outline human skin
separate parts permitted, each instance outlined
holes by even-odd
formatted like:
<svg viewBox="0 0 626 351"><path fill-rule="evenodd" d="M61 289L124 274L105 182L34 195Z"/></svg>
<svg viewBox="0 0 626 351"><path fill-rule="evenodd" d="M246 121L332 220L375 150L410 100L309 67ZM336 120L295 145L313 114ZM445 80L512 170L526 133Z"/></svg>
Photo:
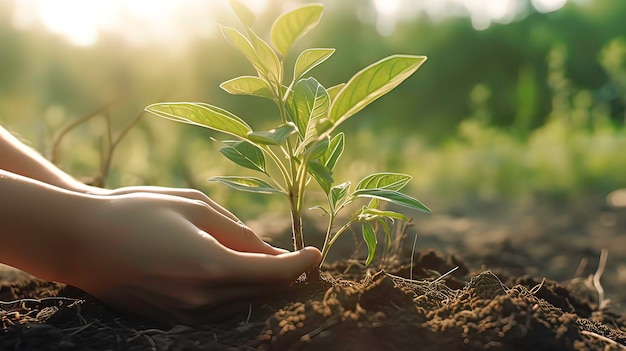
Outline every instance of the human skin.
<svg viewBox="0 0 626 351"><path fill-rule="evenodd" d="M17 140L0 126L0 262L18 268L43 279L71 284L84 290L113 306L154 320L191 324L214 319L213 310L226 304L248 299L286 287L305 271L319 264L322 255L317 249L309 247L297 252L287 252L265 243L232 214L196 190L153 187L133 187L110 190L91 187L78 182Z"/></svg>

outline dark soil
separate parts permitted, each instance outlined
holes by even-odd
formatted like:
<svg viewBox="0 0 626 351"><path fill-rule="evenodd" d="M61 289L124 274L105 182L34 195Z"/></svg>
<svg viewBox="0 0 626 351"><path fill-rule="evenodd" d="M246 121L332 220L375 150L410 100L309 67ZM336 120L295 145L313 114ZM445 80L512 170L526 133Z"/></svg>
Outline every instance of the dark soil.
<svg viewBox="0 0 626 351"><path fill-rule="evenodd" d="M109 308L76 288L38 280L22 273L4 269L0 280L0 350L409 350L626 350L626 321L623 304L626 295L619 269L626 263L624 231L626 227L626 215L620 211L603 209L599 212L587 212L584 218L575 212L554 213L545 218L527 213L497 214L498 220L457 215L426 218L408 231L420 234L416 251L411 261L412 240L406 240L373 268L364 269L357 260L341 260L326 267L323 281L314 283L297 282L283 294L243 303L248 307L220 323L197 327L181 326L164 326L124 315ZM606 246L610 256L601 286L593 284L593 274L597 269L601 243L614 243ZM425 249L426 244L441 251ZM604 287L604 295L597 290Z"/></svg>

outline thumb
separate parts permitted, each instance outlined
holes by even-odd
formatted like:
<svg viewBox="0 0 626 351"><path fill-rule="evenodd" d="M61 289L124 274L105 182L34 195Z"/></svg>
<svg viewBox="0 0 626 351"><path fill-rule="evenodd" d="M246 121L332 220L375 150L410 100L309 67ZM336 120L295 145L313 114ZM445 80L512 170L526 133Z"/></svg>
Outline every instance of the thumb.
<svg viewBox="0 0 626 351"><path fill-rule="evenodd" d="M283 282L288 283L297 279L301 274L310 269L319 265L322 257L320 251L314 247L307 247L298 251L272 255L252 253L233 252L230 269L233 279L242 283L254 283Z"/></svg>

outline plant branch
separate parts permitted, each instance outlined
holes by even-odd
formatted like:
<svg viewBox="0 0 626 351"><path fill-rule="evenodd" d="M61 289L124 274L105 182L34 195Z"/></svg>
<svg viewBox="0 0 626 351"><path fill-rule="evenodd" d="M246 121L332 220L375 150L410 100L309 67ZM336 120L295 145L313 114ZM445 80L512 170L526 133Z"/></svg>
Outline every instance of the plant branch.
<svg viewBox="0 0 626 351"><path fill-rule="evenodd" d="M59 160L59 148L62 141L67 134L72 130L81 124L109 109L113 105L119 101L122 97L117 97L106 104L74 121L67 126L63 129L61 131L55 139L53 143L51 157L51 163L57 164Z"/></svg>
<svg viewBox="0 0 626 351"><path fill-rule="evenodd" d="M322 250L322 259L320 263L320 268L325 260L325 259L330 247L328 245L329 240L331 235L333 226L334 226L334 222L336 218L336 213L330 213L329 216L329 220L325 237Z"/></svg>
<svg viewBox="0 0 626 351"><path fill-rule="evenodd" d="M322 253L322 259L320 265L325 261L327 255L330 248L342 233L346 230L353 224L357 222L356 220L352 219L351 219L338 230L327 243L325 241Z"/></svg>
<svg viewBox="0 0 626 351"><path fill-rule="evenodd" d="M110 126L110 119L107 113L107 118L108 134L107 132L109 146L106 158L105 158L101 168L100 176L101 182L100 186L104 186L109 174L114 153L121 142L132 128L133 128L138 124L145 112L142 110L120 133L113 141L112 138L112 134Z"/></svg>

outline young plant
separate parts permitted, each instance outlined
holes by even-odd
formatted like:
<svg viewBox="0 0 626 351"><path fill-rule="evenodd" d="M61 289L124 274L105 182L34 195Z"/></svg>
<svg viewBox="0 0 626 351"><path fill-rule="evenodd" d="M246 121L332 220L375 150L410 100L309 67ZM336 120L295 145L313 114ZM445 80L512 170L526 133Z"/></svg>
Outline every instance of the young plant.
<svg viewBox="0 0 626 351"><path fill-rule="evenodd" d="M227 134L236 140L226 140L220 151L227 158L240 166L257 171L265 176L266 180L255 177L227 176L214 177L209 180L222 183L235 189L252 192L283 195L290 203L294 249L299 250L304 247L302 219L305 190L311 179L315 180L326 195L327 206L316 206L328 215L329 221L322 251L324 261L330 248L340 235L353 224L360 223L368 251L367 264L371 263L376 251L377 241L376 230L381 229L390 237L389 221L407 219L402 213L380 209L380 200L419 211L430 212L428 208L416 199L399 192L411 179L410 175L394 173L375 173L364 178L352 189L350 181L334 185L333 172L344 149L344 133L334 133L340 125L372 102L392 90L416 71L426 60L425 56L393 55L374 63L358 72L347 82L327 88L308 74L312 69L328 59L336 51L331 48L309 48L300 53L292 70L292 78L286 81L284 60L294 42L311 30L319 22L323 8L321 4L308 4L279 16L272 25L270 35L271 45L259 37L251 28L255 18L252 12L239 2L231 0L231 5L243 27L245 34L231 27L220 26L221 32L230 43L244 55L257 72L257 76L241 76L222 83L220 87L230 94L255 96L271 100L276 104L279 124L269 131L255 131L241 118L219 107L203 103L175 102L149 105L146 110L158 116L180 122L197 125ZM351 203L362 198L369 199L368 204L360 208L347 222L335 230L337 215ZM277 167L268 167L268 160Z"/></svg>

